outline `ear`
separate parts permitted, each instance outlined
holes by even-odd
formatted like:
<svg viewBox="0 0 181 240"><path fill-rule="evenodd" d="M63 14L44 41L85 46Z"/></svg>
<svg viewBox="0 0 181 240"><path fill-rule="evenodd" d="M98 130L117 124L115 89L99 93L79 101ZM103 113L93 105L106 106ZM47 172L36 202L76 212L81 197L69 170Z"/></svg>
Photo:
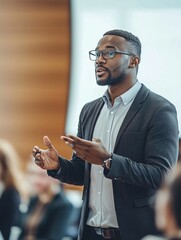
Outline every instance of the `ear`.
<svg viewBox="0 0 181 240"><path fill-rule="evenodd" d="M140 58L136 56L133 56L131 59L129 67L132 68L133 68L137 67L140 62Z"/></svg>

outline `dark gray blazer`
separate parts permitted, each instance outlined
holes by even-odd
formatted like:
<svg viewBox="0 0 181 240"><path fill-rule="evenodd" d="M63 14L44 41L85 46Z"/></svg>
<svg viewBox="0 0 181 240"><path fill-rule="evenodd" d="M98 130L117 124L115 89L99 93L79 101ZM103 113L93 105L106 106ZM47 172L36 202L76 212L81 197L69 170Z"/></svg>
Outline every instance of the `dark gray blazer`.
<svg viewBox="0 0 181 240"><path fill-rule="evenodd" d="M155 234L156 230L154 224L153 203L154 201L153 196L160 185L165 174L172 169L176 162L178 154L178 125L175 107L168 101L162 97L152 92L143 85L136 97L127 114L119 131L114 149L111 170L104 173L106 177L112 179L115 207L120 231L123 240L138 240L148 234ZM79 185L84 185L82 213L81 217L79 233L79 240L83 239L83 232L88 214L88 206L90 179L90 169L91 165L81 160L74 154L71 161L67 161L66 159L60 158L61 166L61 172L56 176L49 172L50 175L59 179L63 182ZM91 141L95 124L99 114L104 104L102 98L101 98L86 104L83 108L80 115L78 130L78 136Z"/></svg>

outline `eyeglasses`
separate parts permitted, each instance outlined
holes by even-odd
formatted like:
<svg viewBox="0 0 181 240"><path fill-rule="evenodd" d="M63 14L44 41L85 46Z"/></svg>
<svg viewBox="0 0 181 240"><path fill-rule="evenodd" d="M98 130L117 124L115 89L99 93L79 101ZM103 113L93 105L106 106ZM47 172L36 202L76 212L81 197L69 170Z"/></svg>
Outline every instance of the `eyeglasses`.
<svg viewBox="0 0 181 240"><path fill-rule="evenodd" d="M89 52L89 57L91 61L96 61L100 56L100 55L105 59L107 60L108 59L114 58L115 54L122 54L126 55L135 56L134 54L121 51L117 50L106 50L100 51L96 50L92 50L90 51Z"/></svg>

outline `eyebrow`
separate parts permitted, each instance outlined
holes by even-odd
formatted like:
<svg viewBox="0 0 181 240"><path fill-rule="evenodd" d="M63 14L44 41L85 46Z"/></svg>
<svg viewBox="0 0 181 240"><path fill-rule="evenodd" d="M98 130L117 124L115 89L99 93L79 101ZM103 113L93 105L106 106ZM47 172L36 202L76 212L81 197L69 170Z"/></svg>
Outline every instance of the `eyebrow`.
<svg viewBox="0 0 181 240"><path fill-rule="evenodd" d="M109 47L109 45L104 48L106 49L110 49L108 48L112 49L115 49L116 51L116 47L115 47L111 45ZM98 48L97 46L95 50L98 50Z"/></svg>

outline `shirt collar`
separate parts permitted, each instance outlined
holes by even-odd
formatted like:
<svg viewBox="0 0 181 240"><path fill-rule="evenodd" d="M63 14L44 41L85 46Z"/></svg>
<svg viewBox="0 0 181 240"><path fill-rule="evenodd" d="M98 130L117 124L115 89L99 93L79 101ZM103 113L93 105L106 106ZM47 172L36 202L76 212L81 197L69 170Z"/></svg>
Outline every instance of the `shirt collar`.
<svg viewBox="0 0 181 240"><path fill-rule="evenodd" d="M128 104L135 98L141 87L141 84L138 80L130 89L121 95L119 96L114 100L122 102L120 101L122 101L124 105L127 105ZM103 96L103 99L105 103L109 105L110 101L110 97L107 89Z"/></svg>

